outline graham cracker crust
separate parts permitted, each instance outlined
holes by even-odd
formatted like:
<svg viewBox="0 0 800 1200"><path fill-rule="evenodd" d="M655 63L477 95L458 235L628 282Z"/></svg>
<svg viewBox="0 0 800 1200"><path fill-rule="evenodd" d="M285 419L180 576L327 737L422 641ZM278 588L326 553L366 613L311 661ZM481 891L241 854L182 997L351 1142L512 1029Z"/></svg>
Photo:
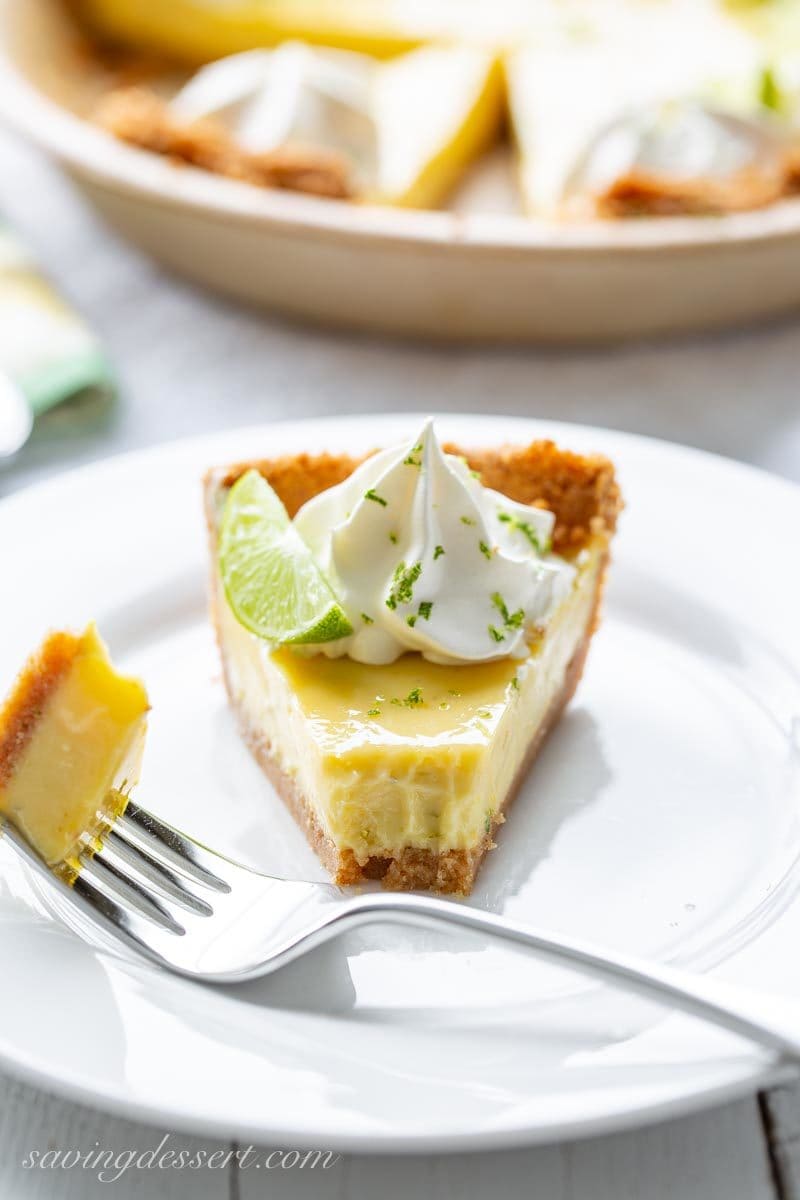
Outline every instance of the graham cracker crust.
<svg viewBox="0 0 800 1200"><path fill-rule="evenodd" d="M116 88L103 98L94 112L95 121L118 139L142 149L168 157L175 162L200 167L213 173L258 186L290 190L336 199L347 199L353 196L350 165L342 155L318 147L288 146L258 153L242 149L221 122L210 119L182 122L172 115L165 100L149 87L141 86Z"/></svg>
<svg viewBox="0 0 800 1200"><path fill-rule="evenodd" d="M67 632L53 632L29 659L18 676L12 691L0 713L0 789L8 785L20 759L34 732L49 699L75 659L79 644L79 637Z"/></svg>
<svg viewBox="0 0 800 1200"><path fill-rule="evenodd" d="M743 169L730 178L720 180L702 179L672 180L642 171L632 171L620 177L605 191L593 199L596 213L601 218L623 219L641 216L705 216L753 210L775 203L789 188L789 164L777 161L774 170Z"/></svg>
<svg viewBox="0 0 800 1200"><path fill-rule="evenodd" d="M221 654L225 687L243 739L304 833L307 840L337 884L347 886L378 880L389 890L430 890L441 893L469 894L484 856L494 847L494 835L546 739L575 692L583 672L592 636L597 627L609 556L607 550L600 565L590 617L585 634L568 665L561 690L553 700L502 803L498 806L487 834L476 847L441 851L405 847L386 857L373 856L361 864L351 849L339 850L321 826L308 801L292 778L278 766L266 736L248 723L237 702L220 633L218 616L219 592L216 570L216 529L219 497L248 469L256 468L272 486L292 516L306 500L345 479L364 458L327 454L316 456L301 455L246 463L210 471L205 478L205 503L212 562L211 614ZM513 499L551 509L556 515L554 545L563 553L575 552L600 534L610 540L622 503L612 464L602 456L581 456L560 450L551 442L535 442L527 447L465 452L448 444L446 451L464 456L472 469L480 472L483 482Z"/></svg>

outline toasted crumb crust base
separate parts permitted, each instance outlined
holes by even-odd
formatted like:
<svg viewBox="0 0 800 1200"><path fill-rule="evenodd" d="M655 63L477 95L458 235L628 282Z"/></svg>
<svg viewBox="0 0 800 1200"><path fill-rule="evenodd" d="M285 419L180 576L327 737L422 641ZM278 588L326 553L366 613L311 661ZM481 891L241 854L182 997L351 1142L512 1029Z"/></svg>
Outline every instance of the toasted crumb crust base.
<svg viewBox="0 0 800 1200"><path fill-rule="evenodd" d="M79 645L79 638L67 632L54 632L49 635L41 647L29 659L18 676L12 691L0 713L0 789L8 785L41 717L46 704L74 661Z"/></svg>
<svg viewBox="0 0 800 1200"><path fill-rule="evenodd" d="M173 117L165 100L149 88L137 86L115 89L102 99L94 114L96 122L117 138L135 146L214 173L258 186L297 191L334 199L345 199L354 196L349 165L341 155L316 147L288 146L261 153L250 152L240 147L220 122L208 119L182 123Z"/></svg>
<svg viewBox="0 0 800 1200"><path fill-rule="evenodd" d="M249 469L257 469L276 491L292 517L309 498L345 480L365 457L324 454L292 456L242 463L209 471L205 479L205 503L211 551L211 612L221 656L226 690L245 742L305 834L308 841L337 884L344 886L379 880L388 890L427 890L452 894L469 894L484 855L494 846L493 836L547 736L574 693L582 675L591 639L598 624L609 553L605 554L598 575L591 617L583 638L565 672L563 685L531 742L522 765L496 813L490 830L476 847L438 852L408 846L360 864L351 849L340 851L321 826L309 802L292 778L279 767L264 733L248 724L231 683L217 612L219 590L216 583L216 530L220 497ZM583 456L559 449L551 441L537 441L528 446L466 451L448 443L446 452L462 456L488 486L520 502L548 508L555 513L554 548L561 553L576 552L597 536L610 541L623 503L611 461L601 456Z"/></svg>
<svg viewBox="0 0 800 1200"><path fill-rule="evenodd" d="M607 190L596 197L594 203L597 215L604 218L629 218L639 216L703 216L753 210L773 204L789 191L790 166L788 161L784 164L777 162L773 170L741 170L731 177L720 181L708 179L672 180L642 171L632 171L618 178Z"/></svg>

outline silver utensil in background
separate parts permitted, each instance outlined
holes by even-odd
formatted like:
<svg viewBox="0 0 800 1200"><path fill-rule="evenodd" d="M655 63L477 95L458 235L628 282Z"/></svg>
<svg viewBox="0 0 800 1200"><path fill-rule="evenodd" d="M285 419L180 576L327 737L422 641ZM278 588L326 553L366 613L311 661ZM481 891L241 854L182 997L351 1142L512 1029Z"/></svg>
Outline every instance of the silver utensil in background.
<svg viewBox="0 0 800 1200"><path fill-rule="evenodd" d="M22 390L8 374L0 373L0 461L10 457L19 451L29 438L33 427L33 412L26 396Z"/></svg>

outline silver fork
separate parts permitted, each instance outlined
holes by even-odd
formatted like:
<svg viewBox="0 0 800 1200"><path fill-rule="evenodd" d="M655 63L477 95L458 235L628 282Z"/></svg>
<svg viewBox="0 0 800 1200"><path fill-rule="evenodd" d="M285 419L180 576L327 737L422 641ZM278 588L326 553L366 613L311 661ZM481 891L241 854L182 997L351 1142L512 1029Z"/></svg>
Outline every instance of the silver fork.
<svg viewBox="0 0 800 1200"><path fill-rule="evenodd" d="M643 996L710 1021L795 1061L800 1059L800 1006L764 994L742 989L711 978L519 924L469 906L424 895L391 893L348 895L333 885L288 881L264 875L222 857L130 801L97 853L83 855L79 875L71 886L58 878L11 825L3 827L8 841L37 873L106 935L153 962L187 978L219 984L239 983L268 975L353 927L380 922L489 934L527 948L560 965L578 969Z"/></svg>

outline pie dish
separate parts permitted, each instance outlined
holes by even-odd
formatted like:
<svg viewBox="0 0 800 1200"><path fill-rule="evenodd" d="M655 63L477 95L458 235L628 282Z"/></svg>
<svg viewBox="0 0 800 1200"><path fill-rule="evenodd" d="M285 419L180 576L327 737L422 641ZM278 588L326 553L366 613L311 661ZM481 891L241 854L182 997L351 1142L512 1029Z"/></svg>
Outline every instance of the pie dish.
<svg viewBox="0 0 800 1200"><path fill-rule="evenodd" d="M79 853L98 839L124 808L128 792L137 780L144 744L148 706L146 691L138 680L117 674L93 625L82 634L52 632L25 666L0 713L0 813L17 825L44 860L66 879L74 878Z"/></svg>
<svg viewBox="0 0 800 1200"><path fill-rule="evenodd" d="M302 656L286 646L277 651L240 623L229 601L219 564L221 519L231 489L253 469L267 481L292 517L318 497L332 494L370 460L344 454L296 455L214 469L206 476L205 495L212 567L211 606L228 695L246 743L305 832L308 840L338 884L356 884L375 879L392 889L428 888L441 892L468 893L517 788L578 684L598 618L611 541L621 501L612 465L606 458L574 455L545 441L519 447L466 451L447 445L446 454L463 458L485 487L518 503L553 512L552 550L561 562L569 563L572 581L544 626L533 630L520 658L501 657L463 665L445 665L411 651L383 664L364 663L348 657ZM366 493L379 517L384 497Z"/></svg>

